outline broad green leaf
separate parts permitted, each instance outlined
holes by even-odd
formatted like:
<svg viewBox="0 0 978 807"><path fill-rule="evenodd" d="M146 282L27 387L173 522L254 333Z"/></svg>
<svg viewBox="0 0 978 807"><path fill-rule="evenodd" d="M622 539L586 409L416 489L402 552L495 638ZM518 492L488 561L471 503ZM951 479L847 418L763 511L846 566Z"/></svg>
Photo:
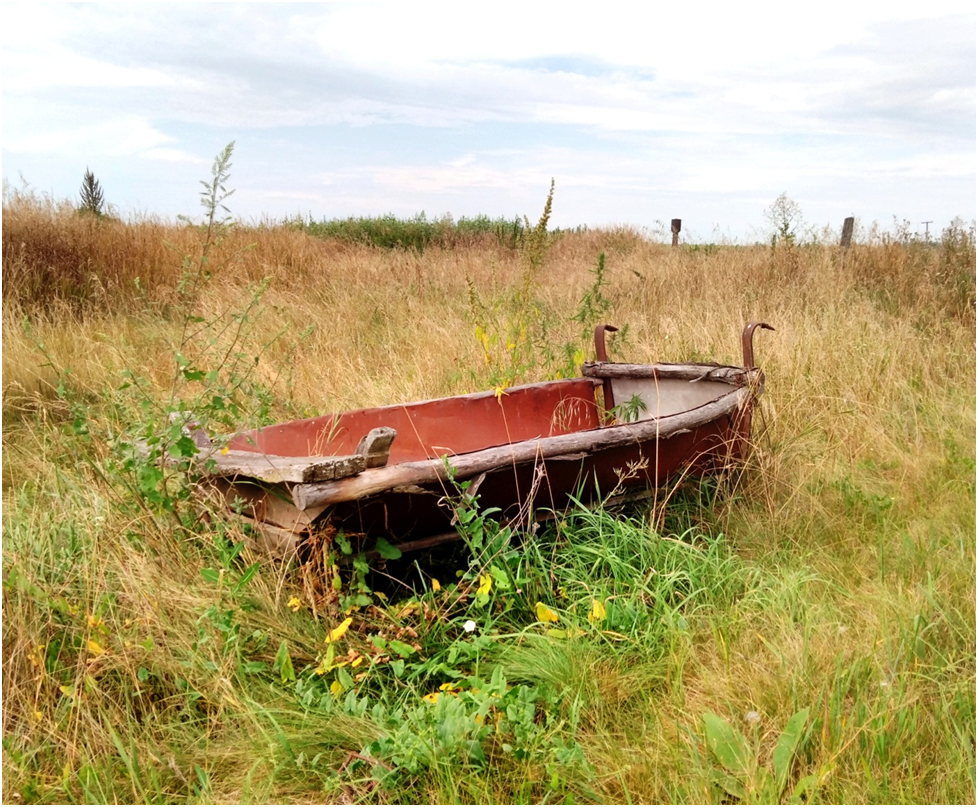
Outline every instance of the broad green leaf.
<svg viewBox="0 0 978 807"><path fill-rule="evenodd" d="M376 544L376 549L382 558L389 560L398 560L402 555L402 551L383 538L378 538Z"/></svg>
<svg viewBox="0 0 978 807"><path fill-rule="evenodd" d="M398 640L390 640L389 645L390 649L402 658L405 658L415 653L415 649L411 646Z"/></svg>
<svg viewBox="0 0 978 807"><path fill-rule="evenodd" d="M794 714L789 720L776 745L773 755L773 763L779 798L786 785L795 751L808 721L809 709L805 708Z"/></svg>
<svg viewBox="0 0 978 807"><path fill-rule="evenodd" d="M494 564L489 567L489 571L498 588L505 590L510 590L512 586L509 576L505 569L498 565Z"/></svg>
<svg viewBox="0 0 978 807"><path fill-rule="evenodd" d="M206 568L201 570L201 575L206 582L214 584L219 583L221 576L218 570L211 568Z"/></svg>
<svg viewBox="0 0 978 807"><path fill-rule="evenodd" d="M336 680L340 682L344 689L351 689L354 685L354 679L347 670L343 668L338 668L336 675Z"/></svg>
<svg viewBox="0 0 978 807"><path fill-rule="evenodd" d="M726 774L721 774L717 776L716 781L728 794L743 801L747 801L747 792L742 782L734 777Z"/></svg>
<svg viewBox="0 0 978 807"><path fill-rule="evenodd" d="M749 776L751 771L751 755L745 738L725 720L714 714L708 712L703 715L706 732L706 736L709 747L723 767L730 773L736 776L745 777Z"/></svg>
<svg viewBox="0 0 978 807"><path fill-rule="evenodd" d="M757 771L756 779L754 785L754 796L757 801L764 804L775 804L780 802L780 791L776 790L776 781L767 768L762 768Z"/></svg>

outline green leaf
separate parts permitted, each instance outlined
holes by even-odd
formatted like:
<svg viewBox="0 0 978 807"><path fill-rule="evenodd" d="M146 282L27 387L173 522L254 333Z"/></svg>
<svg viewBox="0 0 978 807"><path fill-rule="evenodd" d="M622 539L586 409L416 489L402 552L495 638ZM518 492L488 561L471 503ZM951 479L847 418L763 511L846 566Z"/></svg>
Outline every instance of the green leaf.
<svg viewBox="0 0 978 807"><path fill-rule="evenodd" d="M775 804L779 802L780 791L776 791L776 781L767 768L762 768L757 771L756 779L754 785L754 792L755 800L764 804Z"/></svg>
<svg viewBox="0 0 978 807"><path fill-rule="evenodd" d="M184 435L175 441L171 448L171 453L176 456L181 457L193 457L199 452L199 448L190 437Z"/></svg>
<svg viewBox="0 0 978 807"><path fill-rule="evenodd" d="M729 794L734 797L743 801L747 801L747 794L744 785L737 779L732 776L724 774L720 774L716 780L718 785Z"/></svg>
<svg viewBox="0 0 978 807"><path fill-rule="evenodd" d="M242 575L240 579L234 587L233 593L237 594L253 579L259 568L259 564L255 563L248 567Z"/></svg>
<svg viewBox="0 0 978 807"><path fill-rule="evenodd" d="M336 671L336 680L346 689L350 689L354 687L354 679L345 668L341 667Z"/></svg>
<svg viewBox="0 0 978 807"><path fill-rule="evenodd" d="M218 570L211 568L206 568L201 570L201 575L204 579L206 581L213 584L219 584L221 577L220 573Z"/></svg>
<svg viewBox="0 0 978 807"><path fill-rule="evenodd" d="M416 652L413 647L401 641L392 639L389 643L389 648L402 658L406 658Z"/></svg>
<svg viewBox="0 0 978 807"><path fill-rule="evenodd" d="M389 560L398 560L402 555L402 551L382 537L377 539L376 545L376 549L382 558Z"/></svg>
<svg viewBox="0 0 978 807"><path fill-rule="evenodd" d="M296 680L293 665L288 649L287 643L284 639L280 644L273 663L273 671L280 672L282 683L293 682Z"/></svg>
<svg viewBox="0 0 978 807"><path fill-rule="evenodd" d="M505 568L497 564L489 565L488 571L495 580L497 587L504 590L511 590L513 587L509 576Z"/></svg>
<svg viewBox="0 0 978 807"><path fill-rule="evenodd" d="M713 713L705 713L703 717L706 731L706 736L709 747L719 762L729 773L742 778L749 777L751 770L751 758L746 739L733 727L729 723Z"/></svg>
<svg viewBox="0 0 978 807"><path fill-rule="evenodd" d="M792 801L798 803L806 794L810 795L814 794L818 784L819 776L815 774L811 774L800 779L796 785L792 793Z"/></svg>
<svg viewBox="0 0 978 807"><path fill-rule="evenodd" d="M809 717L809 709L805 708L796 713L790 718L777 743L773 755L774 772L777 784L777 798L781 794L786 786L796 748L801 738Z"/></svg>

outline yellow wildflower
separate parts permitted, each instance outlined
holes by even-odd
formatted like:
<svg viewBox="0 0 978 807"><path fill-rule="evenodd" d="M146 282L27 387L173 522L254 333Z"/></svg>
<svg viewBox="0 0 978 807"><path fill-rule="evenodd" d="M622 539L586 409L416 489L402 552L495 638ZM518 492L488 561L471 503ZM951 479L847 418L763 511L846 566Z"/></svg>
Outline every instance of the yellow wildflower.
<svg viewBox="0 0 978 807"><path fill-rule="evenodd" d="M334 629L330 631L325 641L328 644L337 641L345 634L352 623L352 617L348 617Z"/></svg>

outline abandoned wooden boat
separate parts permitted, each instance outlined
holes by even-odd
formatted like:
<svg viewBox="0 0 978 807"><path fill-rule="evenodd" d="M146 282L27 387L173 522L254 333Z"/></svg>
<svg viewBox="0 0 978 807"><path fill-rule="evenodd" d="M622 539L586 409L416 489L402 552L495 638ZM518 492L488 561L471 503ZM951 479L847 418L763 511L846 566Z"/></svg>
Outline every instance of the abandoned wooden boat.
<svg viewBox="0 0 978 807"><path fill-rule="evenodd" d="M742 460L749 440L753 407L763 388L763 373L753 364L753 332L768 325L752 321L743 332L744 367L709 364L624 364L607 362L603 335L613 327L601 325L595 331L597 362L584 364L582 377L433 400L324 415L235 434L220 447L198 434L198 470L236 509L252 520L270 548L280 553L291 553L312 530L329 527L369 539L383 538L404 550L426 547L454 538L452 500L460 495L458 484L469 481L467 495L478 495L481 508L498 507L500 520L526 524L541 514L562 512L575 500L587 503L614 494L643 494L680 474L708 474Z"/></svg>

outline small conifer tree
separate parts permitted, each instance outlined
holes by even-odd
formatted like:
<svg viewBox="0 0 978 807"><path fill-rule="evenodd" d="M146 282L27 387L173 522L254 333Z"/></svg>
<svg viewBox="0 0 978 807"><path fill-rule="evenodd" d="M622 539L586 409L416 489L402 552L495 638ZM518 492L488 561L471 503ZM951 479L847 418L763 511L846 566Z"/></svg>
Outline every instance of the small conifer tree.
<svg viewBox="0 0 978 807"><path fill-rule="evenodd" d="M104 195L99 183L92 172L87 167L86 170L80 192L81 198L80 211L90 213L100 217L104 214Z"/></svg>

